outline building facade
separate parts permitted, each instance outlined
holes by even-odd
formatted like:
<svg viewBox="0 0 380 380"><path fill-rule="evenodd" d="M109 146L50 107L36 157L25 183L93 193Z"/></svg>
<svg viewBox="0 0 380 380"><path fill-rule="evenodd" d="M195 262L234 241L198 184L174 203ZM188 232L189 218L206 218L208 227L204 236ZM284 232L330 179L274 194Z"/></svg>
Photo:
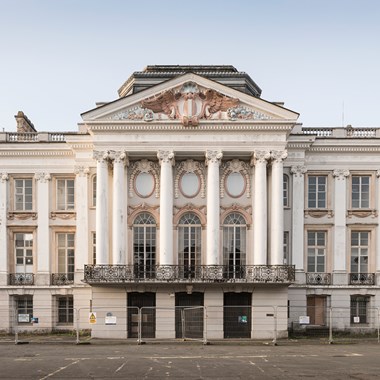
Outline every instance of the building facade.
<svg viewBox="0 0 380 380"><path fill-rule="evenodd" d="M326 325L326 309L333 307L347 308L349 312L339 327L345 329L355 324L369 325L368 310L379 305L378 274L380 270L378 213L380 165L378 139L380 135L376 128L306 128L297 122L299 114L284 107L283 103L269 102L261 98L261 90L249 76L231 66L149 66L141 72L134 72L119 90L119 98L84 113L77 132L63 133L37 132L30 120L21 112L16 115L17 132L0 132L0 304L5 313L0 320L0 330L10 331L15 327L32 330L37 327L46 329L91 328L94 337L136 338L138 325L147 338L183 338L184 310L199 308L198 323L195 334L207 333L208 338L269 338L273 336L273 315L267 307L275 309L277 335L285 337L293 318L288 308L295 304L313 325ZM102 321L89 326L88 314L104 315Z"/></svg>

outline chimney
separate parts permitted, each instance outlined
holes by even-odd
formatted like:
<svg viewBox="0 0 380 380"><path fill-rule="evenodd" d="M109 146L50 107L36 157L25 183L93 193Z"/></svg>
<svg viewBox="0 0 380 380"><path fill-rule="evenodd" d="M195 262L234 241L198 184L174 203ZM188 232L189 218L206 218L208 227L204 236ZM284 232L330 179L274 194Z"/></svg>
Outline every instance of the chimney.
<svg viewBox="0 0 380 380"><path fill-rule="evenodd" d="M29 119L22 111L18 111L17 115L15 115L15 117L17 124L17 133L24 133L37 132L33 124Z"/></svg>

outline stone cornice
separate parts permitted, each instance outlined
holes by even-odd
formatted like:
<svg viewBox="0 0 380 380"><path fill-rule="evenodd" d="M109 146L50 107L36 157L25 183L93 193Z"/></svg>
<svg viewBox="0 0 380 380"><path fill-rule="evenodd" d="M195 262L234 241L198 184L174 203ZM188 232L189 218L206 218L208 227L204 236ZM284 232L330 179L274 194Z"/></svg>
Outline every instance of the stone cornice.
<svg viewBox="0 0 380 380"><path fill-rule="evenodd" d="M380 146L359 146L361 147L355 146L322 146L316 147L318 146L314 146L310 148L310 152L361 152L376 153L380 152Z"/></svg>
<svg viewBox="0 0 380 380"><path fill-rule="evenodd" d="M73 152L71 150L69 151L52 151L26 150L21 151L15 150L11 150L7 151L0 151L0 156L52 156L73 156Z"/></svg>

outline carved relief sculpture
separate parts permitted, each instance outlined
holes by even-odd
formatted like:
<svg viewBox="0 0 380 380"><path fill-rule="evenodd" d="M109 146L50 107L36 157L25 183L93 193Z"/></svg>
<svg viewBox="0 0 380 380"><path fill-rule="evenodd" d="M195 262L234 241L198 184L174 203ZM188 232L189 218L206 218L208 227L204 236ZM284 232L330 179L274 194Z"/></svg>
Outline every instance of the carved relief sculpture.
<svg viewBox="0 0 380 380"><path fill-rule="evenodd" d="M153 162L146 159L135 162L131 165L130 171L131 173L129 183L129 193L130 197L133 197L135 192L134 189L134 183L136 176L140 173L150 173L154 177L155 183L155 198L159 198L160 179L159 178L159 168L158 164Z"/></svg>
<svg viewBox="0 0 380 380"><path fill-rule="evenodd" d="M203 163L190 159L185 161L180 162L177 166L176 174L174 184L174 192L175 198L179 198L179 181L181 177L184 173L194 173L198 175L200 180L200 194L201 198L205 198L205 177L204 175L205 167Z"/></svg>
<svg viewBox="0 0 380 380"><path fill-rule="evenodd" d="M232 107L235 107L238 103L238 99L234 99L224 95L212 89L208 89L202 92L195 83L189 82L184 84L179 92L175 92L171 89L151 98L142 101L142 107L151 110L156 113L163 113L173 120L180 120L184 126L197 126L200 119L210 119L212 115L218 112L225 111Z"/></svg>
<svg viewBox="0 0 380 380"><path fill-rule="evenodd" d="M246 186L246 195L249 199L251 195L251 183L249 174L250 172L250 167L246 162L235 159L227 162L222 166L222 173L220 183L220 195L222 199L225 194L225 180L227 176L231 173L239 173L245 178Z"/></svg>

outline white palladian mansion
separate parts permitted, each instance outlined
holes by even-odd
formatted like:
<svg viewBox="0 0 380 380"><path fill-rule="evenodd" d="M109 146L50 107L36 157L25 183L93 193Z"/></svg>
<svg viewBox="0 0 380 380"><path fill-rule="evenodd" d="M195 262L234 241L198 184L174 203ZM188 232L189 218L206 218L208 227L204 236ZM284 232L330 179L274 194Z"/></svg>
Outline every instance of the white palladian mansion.
<svg viewBox="0 0 380 380"><path fill-rule="evenodd" d="M0 319L0 331L10 331L16 326L32 330L38 324L48 329L75 329L78 317L80 329L91 329L94 337L135 338L140 323L142 336L156 338L183 337L183 308L203 307L204 316L195 328L200 335L206 330L209 339L238 338L271 338L273 334L273 315L264 308L269 305L278 308L276 327L279 336L286 337L292 322L292 306L300 307L312 326L327 326L326 309L333 307L347 308L348 314L339 327L348 330L353 324L367 325L369 309L380 305L380 214L380 129L352 127L310 128L297 123L299 115L282 104L261 99L261 90L249 75L230 66L147 66L143 71L133 73L119 90L119 97L83 113L77 132L39 132L23 112L16 114L17 132L0 132L0 306L7 311ZM89 324L88 311L97 313L98 323ZM109 325L99 318L105 311L108 319L117 315Z"/></svg>

